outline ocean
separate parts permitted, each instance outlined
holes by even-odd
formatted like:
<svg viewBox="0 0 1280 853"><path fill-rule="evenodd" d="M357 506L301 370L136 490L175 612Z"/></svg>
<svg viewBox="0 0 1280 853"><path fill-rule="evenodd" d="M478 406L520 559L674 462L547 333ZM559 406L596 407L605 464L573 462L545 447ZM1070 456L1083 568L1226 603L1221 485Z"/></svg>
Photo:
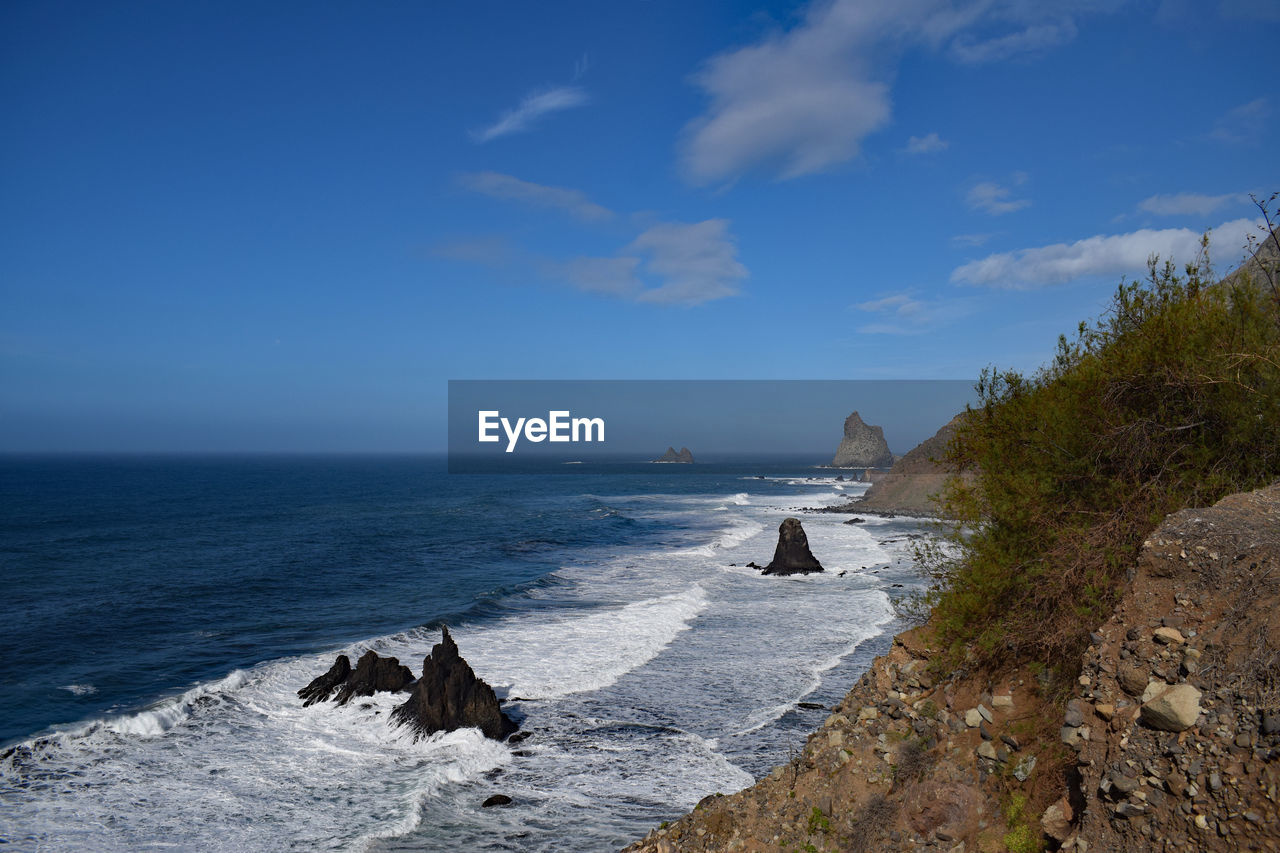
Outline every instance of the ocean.
<svg viewBox="0 0 1280 853"><path fill-rule="evenodd" d="M910 552L926 523L902 517L846 526L844 514L799 514L798 509L840 502L866 488L796 458L699 465L585 466L568 474L448 475L443 457L0 457L0 568L6 603L0 637L0 840L12 850L615 850L713 792L734 792L788 759L827 712L798 704L838 701L898 628L892 600L921 586ZM394 655L418 673L443 624L529 737L518 744L496 743L468 729L416 741L386 720L403 695L304 708L295 693L343 653ZM744 564L769 562L782 518L798 514L825 574L765 578ZM514 799L510 806L481 809L484 799L499 792Z"/></svg>

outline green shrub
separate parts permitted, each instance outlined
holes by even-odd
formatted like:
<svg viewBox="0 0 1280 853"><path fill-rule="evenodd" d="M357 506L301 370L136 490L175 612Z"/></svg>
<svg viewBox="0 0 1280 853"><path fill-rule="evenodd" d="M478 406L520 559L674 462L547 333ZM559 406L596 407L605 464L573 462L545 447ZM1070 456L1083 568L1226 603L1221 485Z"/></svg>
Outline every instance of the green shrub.
<svg viewBox="0 0 1280 853"><path fill-rule="evenodd" d="M934 575L932 624L953 665L965 657L990 667L1039 660L1057 668L1059 679L1073 677L1089 633L1111 612L1145 537L1169 513L1184 507L1207 505L1232 492L1261 487L1280 476L1280 297L1270 281L1239 274L1212 286L1205 239L1201 256L1181 273L1152 259L1145 282L1120 284L1108 312L1092 326L1082 322L1073 342L1061 337L1054 361L1031 376L987 368L977 386L979 401L961 421L947 449L947 461L969 476L953 478L941 500L947 515L958 520L947 547L928 548L920 555Z"/></svg>
<svg viewBox="0 0 1280 853"><path fill-rule="evenodd" d="M1044 848L1041 839L1036 831L1027 824L1019 824L1004 835L1003 842L1009 853L1038 853Z"/></svg>

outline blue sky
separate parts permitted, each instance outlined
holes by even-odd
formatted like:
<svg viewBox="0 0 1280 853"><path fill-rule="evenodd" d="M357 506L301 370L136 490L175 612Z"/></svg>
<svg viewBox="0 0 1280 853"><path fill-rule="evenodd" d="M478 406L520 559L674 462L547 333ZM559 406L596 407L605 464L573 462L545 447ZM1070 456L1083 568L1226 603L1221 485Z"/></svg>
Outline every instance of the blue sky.
<svg viewBox="0 0 1280 853"><path fill-rule="evenodd" d="M1050 357L1058 335L1099 312L1121 277L1140 275L1151 251L1183 259L1203 229L1214 228L1217 268L1233 267L1255 212L1247 196L1280 190L1274 143L1280 118L1273 59L1280 30L1280 0L1126 2L993 0L870 2L295 3L14 2L0 5L0 289L0 450L430 450L444 447L446 380L508 378L970 378L988 364L1030 370Z"/></svg>

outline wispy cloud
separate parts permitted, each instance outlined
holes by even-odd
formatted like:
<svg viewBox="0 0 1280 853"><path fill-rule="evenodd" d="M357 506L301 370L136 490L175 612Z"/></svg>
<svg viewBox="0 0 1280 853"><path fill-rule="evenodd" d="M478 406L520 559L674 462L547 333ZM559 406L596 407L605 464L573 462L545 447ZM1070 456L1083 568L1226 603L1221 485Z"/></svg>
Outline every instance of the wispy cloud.
<svg viewBox="0 0 1280 853"><path fill-rule="evenodd" d="M1138 206L1140 210L1157 215L1167 216L1186 215L1206 215L1224 206L1250 204L1250 199L1248 193L1233 193L1218 195L1210 195L1191 193L1178 193L1167 195L1153 195L1140 202Z"/></svg>
<svg viewBox="0 0 1280 853"><path fill-rule="evenodd" d="M513 262L516 255L511 246L504 238L496 236L480 236L455 239L437 244L430 249L430 254L444 259L498 268L509 266Z"/></svg>
<svg viewBox="0 0 1280 853"><path fill-rule="evenodd" d="M959 298L935 299L919 299L910 290L854 305L855 310L876 315L876 320L858 327L856 331L866 334L914 335L926 333L953 322L973 312L972 300Z"/></svg>
<svg viewBox="0 0 1280 853"><path fill-rule="evenodd" d="M1069 40L1076 33L1075 14L1114 7L1091 0L1065 0L1052 4L1012 0L900 0L894 3L870 3L863 0L834 0L809 4L791 29L775 31L755 43L711 57L691 78L709 99L706 110L686 126L680 145L681 164L687 179L696 185L727 181L753 169L765 169L783 180L826 171L859 156L864 138L887 125L891 115L891 85L899 55L908 47L920 45L966 63L985 62L1043 50Z"/></svg>
<svg viewBox="0 0 1280 853"><path fill-rule="evenodd" d="M486 128L472 133L473 141L482 144L503 136L528 130L533 124L546 115L584 105L589 99L585 90L576 86L560 86L536 90L527 94L515 108L505 111L495 123Z"/></svg>
<svg viewBox="0 0 1280 853"><path fill-rule="evenodd" d="M1191 262L1198 254L1202 233L1188 228L1146 229L1116 235L1098 235L1071 243L1063 243L996 254L962 265L953 271L950 278L953 282L1002 289L1035 289L1095 276L1141 275L1146 269L1148 258L1155 255L1178 264ZM1221 256L1228 257L1240 247L1258 223L1250 219L1238 219L1224 223L1212 231L1212 245Z"/></svg>
<svg viewBox="0 0 1280 853"><path fill-rule="evenodd" d="M966 201L970 208L994 215L1004 215L1025 208L1031 204L1030 200L1014 198L1012 189L994 182L984 181L973 186L966 195ZM1025 176L1020 179L1015 178L1015 183L1020 184L1025 181Z"/></svg>
<svg viewBox="0 0 1280 853"><path fill-rule="evenodd" d="M1018 55L1043 52L1073 40L1078 32L1073 20L1065 16L1058 21L1034 24L1018 31L995 37L983 39L965 35L959 37L951 44L950 53L955 59L966 64L981 64L1003 60Z"/></svg>
<svg viewBox="0 0 1280 853"><path fill-rule="evenodd" d="M905 149L908 154L923 154L934 153L946 150L949 146L948 142L941 139L935 131L923 137L910 136Z"/></svg>
<svg viewBox="0 0 1280 853"><path fill-rule="evenodd" d="M958 246L978 247L986 244L996 234L990 233L973 233L956 235L951 238L952 244Z"/></svg>
<svg viewBox="0 0 1280 853"><path fill-rule="evenodd" d="M1218 119L1209 136L1217 141L1235 145L1257 145L1263 141L1266 128L1272 112L1270 104L1266 97L1261 97L1230 110Z"/></svg>
<svg viewBox="0 0 1280 853"><path fill-rule="evenodd" d="M467 189L497 199L564 211L581 220L589 222L610 220L614 216L613 212L593 202L583 193L577 190L533 183L505 174L485 171L459 175L458 182Z"/></svg>
<svg viewBox="0 0 1280 853"><path fill-rule="evenodd" d="M712 219L697 223L660 223L644 231L615 257L579 257L559 266L559 273L574 286L584 291L604 294L639 302L679 305L695 305L735 295L739 292L739 284L749 274L737 258L737 250L726 219Z"/></svg>

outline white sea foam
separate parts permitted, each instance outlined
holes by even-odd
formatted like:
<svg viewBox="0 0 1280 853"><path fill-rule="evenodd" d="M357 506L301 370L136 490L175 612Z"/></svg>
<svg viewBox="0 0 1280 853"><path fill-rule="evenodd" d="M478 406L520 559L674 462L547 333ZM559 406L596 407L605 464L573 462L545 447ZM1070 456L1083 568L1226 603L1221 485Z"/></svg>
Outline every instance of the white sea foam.
<svg viewBox="0 0 1280 853"><path fill-rule="evenodd" d="M578 615L561 615L515 620L477 627L468 635L466 656L474 668L497 688L505 688L511 696L529 699L547 699L600 689L614 683L622 676L648 662L675 640L708 605L705 590L696 584L683 592Z"/></svg>
<svg viewBox="0 0 1280 853"><path fill-rule="evenodd" d="M711 557L720 552L735 548L763 532L765 528L760 522L747 519L736 519L731 525L723 529L708 543L690 548L688 552L702 556Z"/></svg>
<svg viewBox="0 0 1280 853"><path fill-rule="evenodd" d="M610 496L599 501L633 518L674 520L672 545L612 550L564 566L555 585L529 611L494 621L454 625L454 635L473 669L505 695L524 699L508 707L534 735L514 750L469 729L415 741L412 732L386 723L402 695L379 694L338 707L328 702L304 708L294 691L328 668L335 652L276 661L188 691L138 713L86 724L23 747L0 763L0 837L53 848L124 850L164 842L182 849L357 849L404 836L406 845L440 849L563 849L569 836L575 849L616 849L617 840L696 803L706 792L737 790L781 760L777 725L798 700L830 688L822 679L893 617L884 581L872 573L902 563L910 543L883 531L902 531L902 521L845 526L841 515L815 514L802 517L812 549L828 570L821 575L777 579L728 565L769 559L778 522L797 506L842 499L831 483L790 479L800 487L792 494ZM439 633L417 630L367 641L342 650L353 657L372 647L417 669ZM502 792L517 799L510 809L477 809L486 794Z"/></svg>
<svg viewBox="0 0 1280 853"><path fill-rule="evenodd" d="M228 694L245 685L248 676L244 671L236 670L220 681L197 686L177 697L163 700L151 708L135 714L121 716L104 721L104 727L119 734L129 734L144 737L152 737L162 734L188 718L194 705L202 698Z"/></svg>
<svg viewBox="0 0 1280 853"><path fill-rule="evenodd" d="M97 692L97 687L91 684L69 684L61 687L60 689L65 690L77 696L82 696L91 695Z"/></svg>

